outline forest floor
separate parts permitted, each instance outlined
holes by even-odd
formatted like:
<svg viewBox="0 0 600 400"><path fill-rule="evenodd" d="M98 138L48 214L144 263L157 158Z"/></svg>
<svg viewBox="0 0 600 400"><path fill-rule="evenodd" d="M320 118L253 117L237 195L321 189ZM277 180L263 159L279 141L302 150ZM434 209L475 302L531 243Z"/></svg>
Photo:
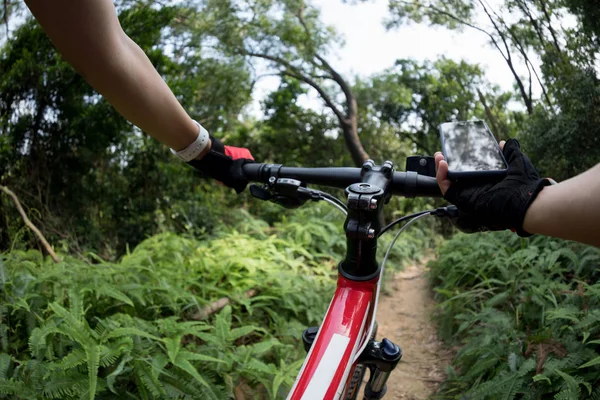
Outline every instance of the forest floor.
<svg viewBox="0 0 600 400"><path fill-rule="evenodd" d="M396 274L383 288L387 294L383 293L380 299L377 314L378 328L377 339L387 338L400 346L403 351L403 358L389 378L386 400L418 400L427 399L436 392L440 383L444 381L446 367L451 361L453 354L437 337L437 328L430 318L435 305L425 274L427 267L423 264L415 264Z"/></svg>

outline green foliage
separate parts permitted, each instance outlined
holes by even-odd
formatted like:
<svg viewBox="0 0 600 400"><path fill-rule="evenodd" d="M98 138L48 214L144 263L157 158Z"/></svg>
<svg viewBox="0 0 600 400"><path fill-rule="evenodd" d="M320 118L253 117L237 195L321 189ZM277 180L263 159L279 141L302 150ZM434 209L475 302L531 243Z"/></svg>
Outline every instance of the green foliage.
<svg viewBox="0 0 600 400"><path fill-rule="evenodd" d="M457 355L447 381L439 394L440 398L499 399L546 399L553 395L555 399L577 399L592 396L592 388L598 386L600 373L600 313L598 309L600 305L600 251L595 248L544 237L535 237L527 241L509 233L487 233L475 238L471 235L457 235L440 249L440 259L431 264L431 277L439 304L437 315L441 338L462 346Z"/></svg>
<svg viewBox="0 0 600 400"><path fill-rule="evenodd" d="M299 96L306 94L307 90L302 88L299 81L291 79L284 79L277 90L272 93L264 100L262 105L265 116L263 120L257 123L250 132L241 132L240 134L249 147L253 149L255 159L298 166L336 166L351 165L351 160L342 140L332 136L330 132L335 131L337 125L332 119L322 112L317 112L301 107L298 103Z"/></svg>
<svg viewBox="0 0 600 400"><path fill-rule="evenodd" d="M514 135L514 119L517 114L507 111L507 104L511 98L510 93L501 93L497 87L492 87L485 79L479 66L469 64L463 61L457 62L443 57L436 61L420 63L412 60L397 60L395 67L374 76L368 81L357 83L357 95L359 102L370 115L364 120L377 119L383 127L389 126L396 144L408 141L417 154L434 154L439 148L439 125L452 119L467 120L474 118L485 118L498 138L503 139ZM488 108L484 109L480 98L484 98Z"/></svg>
<svg viewBox="0 0 600 400"><path fill-rule="evenodd" d="M600 81L596 73L592 70L580 71L575 70L570 74L564 74L557 83L556 94L556 102L563 112L556 114L549 114L538 107L527 125L527 129L523 137L524 148L543 175L552 177L558 180L566 179L586 170L596 164L600 158Z"/></svg>
<svg viewBox="0 0 600 400"><path fill-rule="evenodd" d="M218 222L219 216L206 212L211 202L224 195L224 190L207 187L188 167L172 157L166 147L149 138L129 124L62 59L42 30L32 18L18 24L11 37L0 49L0 183L13 189L26 207L28 215L53 244L63 243L71 252L84 253L90 249L108 259L124 253L128 245L135 245L147 237L164 229L186 233L190 226L210 231ZM180 9L173 7L154 8L139 4L119 5L120 21L125 31L146 53L157 70L171 86L190 115L220 137L240 124L238 115L250 100L250 81L247 68L239 59L222 57L189 46L193 38L169 26ZM22 230L22 221L9 200L2 196L0 200L0 249L9 249L14 245L23 249L36 242L27 230ZM229 196L229 201L239 205L239 200Z"/></svg>
<svg viewBox="0 0 600 400"><path fill-rule="evenodd" d="M396 0L389 0L390 17L388 23L390 27L414 22L442 26L451 29L464 29L488 39L491 47L501 54L515 82L515 98L521 100L527 113L516 120L515 129L506 132L523 139L525 150L544 175L548 175L560 180L568 178L593 166L599 159L599 104L598 43L600 29L598 5L597 1L581 0L556 1L552 0L506 0L492 4L484 1L464 0L415 2ZM509 120L506 115L499 117L498 126L505 124ZM486 118L490 124L493 120L487 112L493 107L486 107ZM451 93L457 96L464 90L453 88ZM540 88L539 95L534 95L535 87ZM492 130L500 132L503 128L497 129L491 123ZM500 109L507 104L499 103Z"/></svg>
<svg viewBox="0 0 600 400"><path fill-rule="evenodd" d="M110 399L116 395L142 399L191 398L226 399L238 388L250 387L265 398L280 398L290 387L304 357L299 341L302 329L320 323L333 289L334 260L326 253L329 246L340 252L342 245L337 239L341 225L313 213L309 229L294 220L281 223L273 228L249 217L241 218L236 229L224 230L213 240L198 241L166 233L147 239L118 263L100 262L93 265L67 256L56 265L35 251L14 251L5 255L0 262L1 291L0 326L0 397L35 399ZM215 315L203 320L201 309L224 296L232 299L231 304ZM256 288L259 294L249 299L243 293Z"/></svg>

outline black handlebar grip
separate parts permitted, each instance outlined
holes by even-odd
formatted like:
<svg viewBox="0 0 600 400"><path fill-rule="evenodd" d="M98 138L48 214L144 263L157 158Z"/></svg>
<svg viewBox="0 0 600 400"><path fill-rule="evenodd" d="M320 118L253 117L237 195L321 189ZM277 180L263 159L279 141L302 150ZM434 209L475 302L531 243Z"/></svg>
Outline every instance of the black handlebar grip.
<svg viewBox="0 0 600 400"><path fill-rule="evenodd" d="M261 181L260 177L262 169L264 164L260 163L247 163L242 166L242 169L245 176L248 181L255 181L253 182Z"/></svg>
<svg viewBox="0 0 600 400"><path fill-rule="evenodd" d="M396 172L393 177L392 184L392 194L399 195L406 197L442 197L442 194L435 178L418 174L418 173L411 171L406 172Z"/></svg>

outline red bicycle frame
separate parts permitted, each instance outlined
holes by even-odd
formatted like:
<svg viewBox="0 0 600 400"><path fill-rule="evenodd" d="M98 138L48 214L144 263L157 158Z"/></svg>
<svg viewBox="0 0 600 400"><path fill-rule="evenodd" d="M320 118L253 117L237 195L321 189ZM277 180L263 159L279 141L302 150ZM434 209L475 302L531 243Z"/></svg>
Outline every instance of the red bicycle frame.
<svg viewBox="0 0 600 400"><path fill-rule="evenodd" d="M363 282L352 281L338 274L337 289L328 309L324 320L312 345L295 383L289 395L287 400L314 400L318 399L333 400L342 398L345 394L348 379L352 374L356 366L355 360L358 352L362 345L368 338L368 331L371 320L375 293L379 277L369 281Z"/></svg>
<svg viewBox="0 0 600 400"><path fill-rule="evenodd" d="M359 358L362 365L368 365L371 372L365 391L366 398L381 398L385 393L387 380L402 356L401 349L386 338L379 342L370 340L369 329L373 320L377 286L382 271L376 260L377 240L383 218L383 208L393 193L409 197L441 195L435 178L421 175L414 171L394 172L393 163L386 161L379 167L369 159L361 169L345 168L291 168L273 164L244 164L244 173L248 180L264 182L264 187L250 186L251 194L260 199L273 201L289 207L296 207L309 200L326 200L348 212L344 226L347 242L346 257L340 262L337 289L315 338L312 342L307 339L305 345L311 344L309 353L289 394L288 400L336 400L347 395L348 381L356 369ZM346 189L347 205L339 205L341 201L323 192L306 189L306 183L316 184Z"/></svg>

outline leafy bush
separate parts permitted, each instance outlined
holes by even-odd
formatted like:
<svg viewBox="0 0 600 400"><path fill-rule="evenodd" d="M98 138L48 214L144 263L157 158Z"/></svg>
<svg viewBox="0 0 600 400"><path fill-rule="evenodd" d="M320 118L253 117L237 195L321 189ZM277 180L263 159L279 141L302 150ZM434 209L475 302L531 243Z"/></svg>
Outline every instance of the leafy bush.
<svg viewBox="0 0 600 400"><path fill-rule="evenodd" d="M528 241L509 233L489 233L476 237L469 235L457 235L442 247L439 260L431 264L431 275L439 305L437 319L443 339L462 345L457 355L447 381L439 394L441 398L494 399L546 399L552 396L556 399L600 398L600 283L600 251L595 248L544 237L535 237Z"/></svg>
<svg viewBox="0 0 600 400"><path fill-rule="evenodd" d="M283 213L273 227L241 209L230 213L227 224L215 223L215 238L200 240L164 233L148 238L116 263L107 262L89 252L95 264L67 256L56 265L36 251L13 251L0 258L0 398L49 399L109 399L116 398L159 399L222 399L240 392L248 392L251 398L282 398L289 389L305 355L299 340L303 329L320 323L333 292L337 263L344 255L343 215L325 205L310 205L291 214ZM411 235L404 234L390 260L398 265L419 254L431 241L431 234L418 229ZM205 319L205 308L224 296L233 300L231 305ZM245 294L256 289L258 294L250 298Z"/></svg>
<svg viewBox="0 0 600 400"><path fill-rule="evenodd" d="M307 248L289 238L292 226L281 225L273 228L248 217L237 226L248 233L229 231L212 240L198 241L166 233L147 239L118 263L86 263L68 256L58 265L46 260L36 251L15 251L5 255L0 264L1 303L0 344L0 397L29 399L120 398L156 399L175 398L228 398L234 391L251 389L264 398L279 398L288 390L305 354L299 340L302 328L320 323L334 286L332 258L323 251L332 241ZM198 311L224 296L232 298L234 303L204 321ZM325 238L333 236L334 224L310 225ZM243 293L251 289L259 289L258 295L248 299ZM285 230L287 238L275 234Z"/></svg>

